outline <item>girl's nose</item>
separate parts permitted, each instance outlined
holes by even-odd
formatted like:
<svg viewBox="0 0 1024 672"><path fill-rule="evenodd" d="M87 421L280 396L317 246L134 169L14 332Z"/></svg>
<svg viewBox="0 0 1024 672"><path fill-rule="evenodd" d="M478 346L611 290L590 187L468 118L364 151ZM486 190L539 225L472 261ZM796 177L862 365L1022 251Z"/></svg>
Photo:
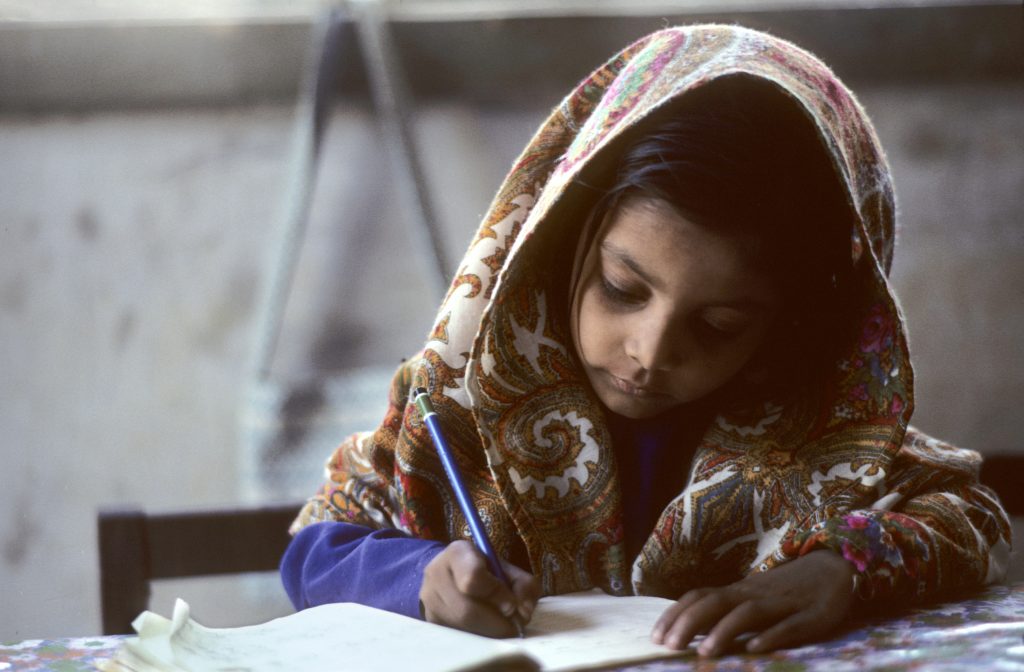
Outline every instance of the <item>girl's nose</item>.
<svg viewBox="0 0 1024 672"><path fill-rule="evenodd" d="M637 320L634 330L626 342L626 354L645 370L667 370L677 367L683 359L682 354L685 349L685 344L679 334L670 329L668 321L664 319Z"/></svg>

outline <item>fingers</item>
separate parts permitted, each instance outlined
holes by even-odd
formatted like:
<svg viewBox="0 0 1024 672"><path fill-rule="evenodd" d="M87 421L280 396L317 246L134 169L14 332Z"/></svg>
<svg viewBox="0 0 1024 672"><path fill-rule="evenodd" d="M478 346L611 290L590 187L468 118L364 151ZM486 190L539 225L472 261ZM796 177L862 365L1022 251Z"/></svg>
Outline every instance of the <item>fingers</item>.
<svg viewBox="0 0 1024 672"><path fill-rule="evenodd" d="M539 580L532 574L514 565L503 561L503 569L510 581L513 595L518 607L518 614L523 623L528 623L541 596L541 586Z"/></svg>
<svg viewBox="0 0 1024 672"><path fill-rule="evenodd" d="M759 653L798 643L827 632L834 626L833 619L821 615L817 609L798 600L779 595L761 597L728 587L690 592L664 613L651 636L654 642L679 650L686 648L698 634L707 633L707 637L697 646L697 652L703 656L714 657L719 656L734 648L742 636L748 633L760 633L746 644L747 651Z"/></svg>
<svg viewBox="0 0 1024 672"><path fill-rule="evenodd" d="M686 648L696 635L708 631L734 609L739 601L735 591L731 591L727 589L701 589L689 592L675 604L668 608L658 621L652 634L652 640L669 648L679 650Z"/></svg>
<svg viewBox="0 0 1024 672"><path fill-rule="evenodd" d="M512 590L490 572L486 561L470 542L461 540L451 543L426 566L420 597L427 620L491 637L506 637L514 635L516 631L509 617L525 608L530 616L540 595L536 579L522 570L511 565L504 566L514 584Z"/></svg>
<svg viewBox="0 0 1024 672"><path fill-rule="evenodd" d="M746 633L759 633L746 644L747 651L761 653L782 647L795 645L826 635L845 619L852 601L850 591L852 568L843 558L828 551L816 551L765 573L753 574L729 586L691 590L666 610L658 620L652 632L652 640L673 649L684 649L700 633L708 635L696 649L703 656L721 656Z"/></svg>
<svg viewBox="0 0 1024 672"><path fill-rule="evenodd" d="M713 626L708 635L696 649L700 655L712 657L722 655L736 643L738 638L746 633L757 632L773 624L786 621L799 607L790 600L782 599L767 600L763 599L754 599L741 602L730 611Z"/></svg>
<svg viewBox="0 0 1024 672"><path fill-rule="evenodd" d="M656 622L651 634L652 641L657 644L662 644L670 648L680 649L688 645L689 639L680 644L682 640L675 628L677 621L681 619L687 608L703 596L708 591L700 590L691 590L686 593L676 602L665 610ZM676 636L670 641L667 636L671 632L677 632Z"/></svg>
<svg viewBox="0 0 1024 672"><path fill-rule="evenodd" d="M761 653L792 646L815 639L819 639L831 632L845 620L846 613L836 604L841 604L842 600L837 601L829 600L826 596L808 607L795 611L787 617L779 620L748 642L746 648L750 653Z"/></svg>
<svg viewBox="0 0 1024 672"><path fill-rule="evenodd" d="M798 612L782 620L747 642L746 648L749 653L762 653L795 645L821 635L831 629L831 625L824 625L824 621L807 612Z"/></svg>
<svg viewBox="0 0 1024 672"><path fill-rule="evenodd" d="M491 573L484 557L468 541L457 541L450 545L452 559L449 570L456 588L466 596L480 600L491 602L502 611L510 613L515 610L515 599L510 590L496 577Z"/></svg>
<svg viewBox="0 0 1024 672"><path fill-rule="evenodd" d="M652 632L652 639L655 643L664 644L665 635L671 628L682 613L700 599L712 592L711 589L697 589L689 591L681 598L671 606L661 615L656 623Z"/></svg>

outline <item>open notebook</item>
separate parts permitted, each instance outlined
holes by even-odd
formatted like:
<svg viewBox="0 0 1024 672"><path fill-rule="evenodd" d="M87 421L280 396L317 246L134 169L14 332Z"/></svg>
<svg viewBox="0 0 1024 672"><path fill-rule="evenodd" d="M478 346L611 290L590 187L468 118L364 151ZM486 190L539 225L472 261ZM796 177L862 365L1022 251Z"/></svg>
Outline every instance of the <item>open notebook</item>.
<svg viewBox="0 0 1024 672"><path fill-rule="evenodd" d="M218 629L207 628L190 619L188 604L178 599L171 620L146 611L132 623L139 635L128 639L113 659L100 665L105 672L251 672L293 670L298 672L342 670L363 672L405 670L432 672L460 670L583 670L662 658L693 655L692 651L676 652L650 642L649 634L655 620L672 601L654 597L613 597L596 590L543 598L526 630L526 639L494 640L352 603L333 604L312 608L259 625Z"/></svg>

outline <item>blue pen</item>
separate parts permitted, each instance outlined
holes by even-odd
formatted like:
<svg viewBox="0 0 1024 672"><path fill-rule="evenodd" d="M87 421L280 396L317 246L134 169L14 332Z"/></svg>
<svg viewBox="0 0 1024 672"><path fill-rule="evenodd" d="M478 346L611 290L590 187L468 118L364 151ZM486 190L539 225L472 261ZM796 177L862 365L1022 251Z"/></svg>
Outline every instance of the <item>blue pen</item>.
<svg viewBox="0 0 1024 672"><path fill-rule="evenodd" d="M474 543L487 560L491 573L512 589L511 583L503 570L470 497L462 480L460 472L453 458L449 447L441 429L439 417L432 407L427 390L423 388L416 388L413 392L413 399L429 431L459 505L468 523ZM510 618L517 630L520 638L525 638L524 626L515 612Z"/></svg>

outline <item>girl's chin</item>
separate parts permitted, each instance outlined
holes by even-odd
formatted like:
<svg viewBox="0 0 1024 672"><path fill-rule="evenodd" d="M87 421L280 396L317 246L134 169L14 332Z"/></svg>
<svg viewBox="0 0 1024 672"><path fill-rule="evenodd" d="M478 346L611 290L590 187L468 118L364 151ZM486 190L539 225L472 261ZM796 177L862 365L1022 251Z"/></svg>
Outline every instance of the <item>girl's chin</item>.
<svg viewBox="0 0 1024 672"><path fill-rule="evenodd" d="M609 407L609 410L619 416L633 420L644 420L653 418L668 410L670 406L654 410L642 409L617 409Z"/></svg>

